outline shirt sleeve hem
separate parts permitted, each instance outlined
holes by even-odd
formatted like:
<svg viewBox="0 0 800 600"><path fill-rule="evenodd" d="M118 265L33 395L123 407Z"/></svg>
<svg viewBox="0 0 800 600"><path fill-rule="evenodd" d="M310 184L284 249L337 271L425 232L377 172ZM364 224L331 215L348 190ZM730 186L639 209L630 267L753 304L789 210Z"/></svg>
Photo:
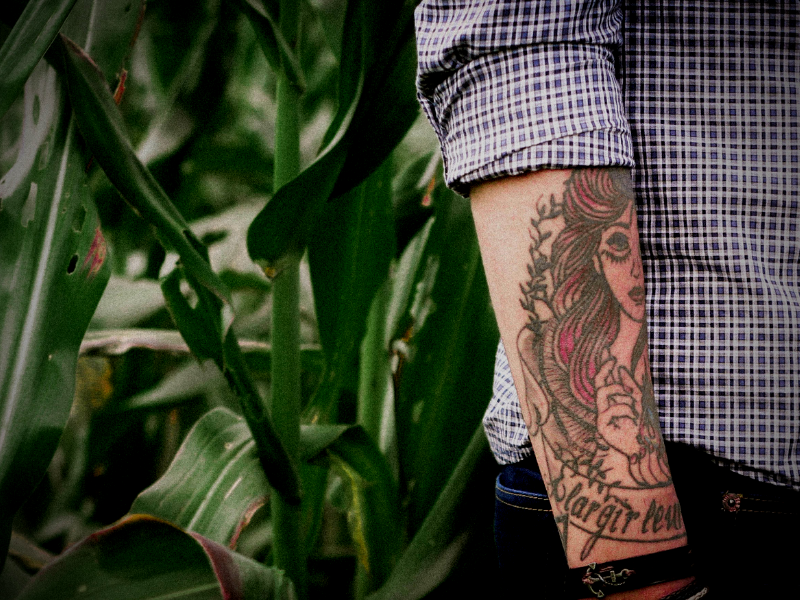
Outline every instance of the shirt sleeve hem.
<svg viewBox="0 0 800 600"><path fill-rule="evenodd" d="M606 46L586 44L542 44L515 48L481 56L466 64L439 83L423 105L440 139L447 183L462 194L476 181L516 173L558 166L632 165L632 145L620 87L615 75L613 54Z"/></svg>
<svg viewBox="0 0 800 600"><path fill-rule="evenodd" d="M544 169L566 169L580 167L634 167L634 161L627 131L611 130L596 130L562 138L540 145L523 148L518 151L500 157L447 183L456 191L465 197L469 196L471 187L484 181L505 177L515 176Z"/></svg>

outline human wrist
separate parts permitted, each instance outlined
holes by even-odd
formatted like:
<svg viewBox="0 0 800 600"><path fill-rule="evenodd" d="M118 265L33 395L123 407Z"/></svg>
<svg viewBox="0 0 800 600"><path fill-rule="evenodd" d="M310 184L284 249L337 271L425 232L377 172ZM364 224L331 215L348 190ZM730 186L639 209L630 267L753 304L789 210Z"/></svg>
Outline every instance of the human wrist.
<svg viewBox="0 0 800 600"><path fill-rule="evenodd" d="M565 598L598 598L611 597L617 599L658 600L676 592L693 581L695 572L694 560L690 547L685 546L665 551L619 559L601 563L592 563L583 567L571 569L565 582Z"/></svg>
<svg viewBox="0 0 800 600"><path fill-rule="evenodd" d="M690 591L697 580L692 576L678 580L660 583L642 588L615 593L605 594L604 599L611 600L683 600L683 595L677 595L685 590ZM596 596L586 596L583 600L596 600ZM692 597L688 596L686 600Z"/></svg>

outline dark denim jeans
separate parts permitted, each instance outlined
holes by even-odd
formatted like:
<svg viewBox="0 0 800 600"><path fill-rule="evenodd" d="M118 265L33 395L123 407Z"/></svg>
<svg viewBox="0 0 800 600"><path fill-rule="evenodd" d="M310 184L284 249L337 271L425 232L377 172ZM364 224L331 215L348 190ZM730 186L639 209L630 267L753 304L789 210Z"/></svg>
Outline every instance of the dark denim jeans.
<svg viewBox="0 0 800 600"><path fill-rule="evenodd" d="M771 599L800 597L800 493L787 488L757 482L751 478L734 474L714 464L702 453L684 444L668 443L668 455L689 538L698 566L698 576L710 589L705 599ZM495 538L505 594L523 594L530 600L563 599L562 582L568 568L536 461L532 458L517 464L505 467L498 477L496 487ZM739 498L739 510L727 510L723 505L726 501L732 509Z"/></svg>

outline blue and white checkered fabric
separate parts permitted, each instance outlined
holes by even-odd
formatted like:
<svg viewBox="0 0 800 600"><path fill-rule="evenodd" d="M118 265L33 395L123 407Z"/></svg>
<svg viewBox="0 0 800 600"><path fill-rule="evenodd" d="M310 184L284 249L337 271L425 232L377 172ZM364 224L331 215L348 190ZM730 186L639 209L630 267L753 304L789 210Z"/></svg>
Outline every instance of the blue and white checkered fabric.
<svg viewBox="0 0 800 600"><path fill-rule="evenodd" d="M603 165L633 166L644 268L648 284L648 310L651 363L665 438L701 446L739 472L800 487L800 273L798 156L798 1L763 1L634 2L555 0L543 2L424 0L417 9L419 99L441 142L448 184L465 195L474 182L544 168ZM531 452L503 347L498 349L494 395L483 421L495 455L500 463L516 462Z"/></svg>
<svg viewBox="0 0 800 600"><path fill-rule="evenodd" d="M447 183L466 194L470 183L499 176L519 174L537 167L554 167L614 165L633 166L631 141L614 66L613 50L619 47L622 11L613 7L609 10L596 10L586 2L512 2L508 1L460 2L424 2L416 12L419 66L418 90L422 105L441 141Z"/></svg>

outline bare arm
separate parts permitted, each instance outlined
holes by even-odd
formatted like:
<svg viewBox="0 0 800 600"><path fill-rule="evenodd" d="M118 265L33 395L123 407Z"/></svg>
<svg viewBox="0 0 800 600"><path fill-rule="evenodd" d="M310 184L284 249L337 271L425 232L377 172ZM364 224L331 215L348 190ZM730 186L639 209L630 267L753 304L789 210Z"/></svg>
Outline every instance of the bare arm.
<svg viewBox="0 0 800 600"><path fill-rule="evenodd" d="M569 170L549 170L480 184L472 189L472 208L492 299L526 421L570 568L651 553L686 545L686 534L667 462L654 399L647 356L644 288L634 201L628 169L584 168ZM672 582L619 595L632 598L658 598L686 583Z"/></svg>

